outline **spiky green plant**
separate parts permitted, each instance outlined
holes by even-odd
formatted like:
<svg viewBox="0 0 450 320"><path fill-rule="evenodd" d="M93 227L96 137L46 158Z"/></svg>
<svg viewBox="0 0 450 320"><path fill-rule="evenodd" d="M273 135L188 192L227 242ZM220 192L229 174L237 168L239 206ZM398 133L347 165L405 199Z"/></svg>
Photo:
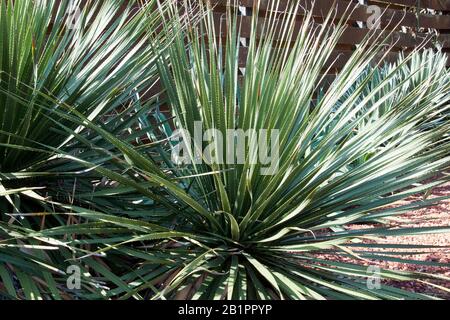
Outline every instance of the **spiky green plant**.
<svg viewBox="0 0 450 320"><path fill-rule="evenodd" d="M54 210L48 199L73 203L73 192L84 193L95 189L95 184L101 184L102 176L94 172L86 172L84 167L58 155L60 151L97 163L111 158L107 146L103 145L104 154L100 157L87 146L78 142L90 138L90 133L52 111L63 110L64 116L76 112L113 133L131 126L140 115L133 101L154 100L152 86L157 80L156 54L151 47L151 41L156 41L161 49L172 39L170 26L165 33L157 32L167 20L167 13L174 2L143 1L84 1L80 0L62 1L49 0L39 1L11 1L1 0L0 5L0 276L1 290L12 297L38 298L52 296L59 299L66 291L65 278L60 278L61 283L53 278L65 274L66 261L72 254L61 251L47 254L46 250L55 249L52 245L39 246L40 240L32 235L34 230L73 222L61 219L47 220L39 218L17 219L12 214ZM20 240L27 237L27 243Z"/></svg>
<svg viewBox="0 0 450 320"><path fill-rule="evenodd" d="M447 226L432 228L390 228L389 219L408 210L425 207L443 199L439 198L396 207L389 206L411 195L423 192L449 180L448 175L429 183L422 182L447 168L450 163L449 123L441 121L426 131L417 124L434 121L448 110L449 74L445 71L438 80L428 66L428 57L414 53L405 57L368 91L367 86L374 72L363 73L380 51L381 35L370 34L357 49L331 86L324 93L318 104L314 103L324 67L345 27L345 18L334 25L332 11L321 25L315 24L310 11L300 24L295 18L300 9L292 3L281 21L272 9L263 22L253 15L251 35L244 75L240 76L238 56L240 52L239 21L231 7L221 36L210 11L201 6L205 18L200 25L191 25L187 42L183 34L178 34L169 48L169 55L158 58L159 72L174 119L165 119L160 112L152 113L153 121L141 116L140 123L145 132L122 127L113 133L92 123L79 112L65 113L64 106L55 110L42 106L63 119L81 126L93 135L81 141L103 156L105 148L113 156L102 163L61 152L61 157L66 157L108 178L114 187L103 186L94 192L75 195L78 205L60 204L56 212L45 213L46 219L77 218L77 224L34 231L18 229L24 238L51 239L53 246L61 249L57 256L64 260L70 253L83 272L82 296L86 298L189 299L424 299L432 297L399 289L383 284L378 291L365 285L371 275L360 260L397 260L380 249L390 248L417 249L414 245L404 247L375 241L381 237L443 232L450 232ZM271 175L261 175L261 164L254 165L247 147L243 164L179 165L171 158L174 142L170 140L174 129L186 129L194 137L196 120L202 122L204 130L214 128L225 134L227 129L279 130L279 168ZM416 59L421 60L423 77L407 90L400 90L414 79L414 74L406 74L401 82L391 88L384 85L403 72L403 67ZM428 281L439 276L418 273L383 270L379 273L383 279ZM124 138L148 132L149 142L140 141L133 145ZM386 102L390 108L373 121L366 121ZM419 265L407 252L399 252L401 261ZM331 257L352 257L361 263L340 262ZM374 226L351 230L347 226L361 222ZM349 166L369 152L371 157L357 165ZM278 44L292 43L289 50L277 49ZM149 112L153 105L149 103L137 106ZM27 220L36 214L17 216ZM222 147L225 151L230 141L225 140ZM379 101L371 100L382 91ZM61 126L61 130L72 133L69 128ZM280 2L271 1L275 10ZM424 251L430 247L425 245L419 248Z"/></svg>
<svg viewBox="0 0 450 320"><path fill-rule="evenodd" d="M373 67L369 66L360 74L359 78L352 84L347 93L343 94L336 104L335 109L338 110L343 103L357 91L360 86L364 83L362 90L358 93L357 103L363 102L364 106L358 113L362 113L371 108L392 91L396 90L398 94L392 95L371 112L369 116L363 118L355 128L355 133L363 129L367 125L377 121L394 107L410 92L418 89L428 79L430 85L423 89L422 95L426 96L436 90L445 90L448 79L448 72L446 66L447 59L444 53L430 48L416 52L409 57L406 62L403 52L399 54L400 56L398 60L392 63L388 63ZM434 126L438 126L448 121L450 113L448 109L438 109L434 117L425 117L417 123L421 130L426 130ZM352 165L357 165L362 161L366 161L374 153L371 151L357 160ZM319 93L318 101L322 100L322 89ZM348 120L352 123L358 116ZM372 89L379 87L373 95ZM439 103L438 99L431 103ZM334 125L330 125L331 130ZM366 99L369 95L370 99Z"/></svg>
<svg viewBox="0 0 450 320"><path fill-rule="evenodd" d="M110 128L127 124L128 119L120 119L119 113L133 114L126 103L144 94L156 79L155 54L149 47L147 34L153 34L162 25L163 17L155 8L158 1L148 1L145 7L137 8L138 1L61 1L48 0L44 1L2 1L0 19L0 41L2 45L0 55L0 167L2 188L10 189L8 185L20 189L29 184L16 181L27 178L42 178L42 171L53 170L45 165L51 157L42 145L58 148L77 149L71 142L73 138L53 123L71 126L67 121L37 106L45 105L48 109L59 108L56 102L69 105L92 121L107 117L106 126ZM157 39L163 46L170 34L158 32ZM47 99L39 93L50 95L53 100ZM68 172L71 167L59 171ZM13 193L9 190L1 193ZM2 210L6 210L3 202Z"/></svg>

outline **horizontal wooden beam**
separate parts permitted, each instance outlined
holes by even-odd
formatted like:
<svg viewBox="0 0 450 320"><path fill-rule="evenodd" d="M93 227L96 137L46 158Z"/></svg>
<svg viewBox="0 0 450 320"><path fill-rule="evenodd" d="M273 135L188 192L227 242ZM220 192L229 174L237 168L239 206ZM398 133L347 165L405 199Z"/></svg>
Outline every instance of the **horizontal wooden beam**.
<svg viewBox="0 0 450 320"><path fill-rule="evenodd" d="M450 0L420 0L420 4L421 8L427 8L442 11L450 11ZM373 1L371 0L371 2L377 2L389 4L396 4L411 7L416 7L417 5L417 0L377 0Z"/></svg>
<svg viewBox="0 0 450 320"><path fill-rule="evenodd" d="M418 33L414 34L395 31L390 32L382 30L372 30L377 35L381 34L381 38L394 46L398 48L411 48L416 47L422 43L426 39L432 39L433 35L425 33ZM361 43L366 36L371 30L364 28L348 27L347 28L337 43L345 45L355 45ZM249 38L252 36L251 31L252 17L244 16L238 17L238 22L240 25L241 37L245 38ZM221 30L225 33L226 23L223 15L219 13L214 13L217 30ZM444 47L450 47L450 35L444 35L434 36L435 37L434 38L443 42ZM259 18L256 36L258 37L263 36L260 30L262 30L265 22L265 18ZM301 19L294 24L294 35L296 30L300 30L301 24ZM280 40L282 37L281 32L278 38L277 36L274 40ZM431 47L433 43L429 43L428 46ZM390 33L390 38L387 37Z"/></svg>

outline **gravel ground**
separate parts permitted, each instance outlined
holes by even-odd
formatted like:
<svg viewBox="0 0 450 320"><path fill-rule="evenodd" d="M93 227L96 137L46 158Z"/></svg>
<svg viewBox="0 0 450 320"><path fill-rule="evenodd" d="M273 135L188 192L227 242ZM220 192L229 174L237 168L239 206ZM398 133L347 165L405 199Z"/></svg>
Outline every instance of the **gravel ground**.
<svg viewBox="0 0 450 320"><path fill-rule="evenodd" d="M367 265L376 265L386 269L406 271L412 271L445 276L450 277L450 233L442 233L438 234L433 234L410 236L404 236L386 237L378 241L381 242L410 245L426 245L445 246L448 248L422 249L407 250L412 255L404 256L397 256L398 258L419 260L425 262L437 262L444 265L438 267L391 262L369 261L363 263ZM421 227L444 226L450 226L450 200L446 200L437 205L424 209L411 211L398 217L409 221L408 225L407 223L400 221L391 222L393 227ZM415 281L411 282L384 281L384 282L409 291L434 295L450 301L450 293L444 291L427 284ZM450 183L449 183L434 189L430 197L431 198L435 197L450 196ZM432 280L435 284L450 289L450 281ZM413 196L406 200L399 203L399 205L417 201L422 199L422 196ZM374 227L367 225L352 225L348 229L357 229ZM347 258L339 257L338 261L355 262L353 258ZM404 249L384 249L390 252L407 251ZM338 257L327 257L334 260ZM380 248L376 251L382 251ZM357 263L361 264L361 260Z"/></svg>

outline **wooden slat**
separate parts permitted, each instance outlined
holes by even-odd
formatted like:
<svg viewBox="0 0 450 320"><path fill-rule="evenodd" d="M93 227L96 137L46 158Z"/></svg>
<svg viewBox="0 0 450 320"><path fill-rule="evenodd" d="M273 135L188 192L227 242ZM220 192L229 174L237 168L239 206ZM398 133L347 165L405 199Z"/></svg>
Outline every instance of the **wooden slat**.
<svg viewBox="0 0 450 320"><path fill-rule="evenodd" d="M423 40L432 37L428 34L418 34L414 35L406 33L396 32L394 31L388 42L394 44L394 47L401 48L412 48L421 44ZM339 41L339 44L348 45L355 45L361 42L370 30L363 28L347 27ZM247 16L240 16L237 22L241 24L241 36L248 39L251 35L251 26L252 18ZM221 13L215 13L215 19L217 30L225 30L225 22ZM450 43L448 41L448 35L441 35L439 39L444 40L445 47L450 47ZM386 40L389 32L380 30L374 30L373 32L377 34L384 34L383 40ZM264 22L264 18L259 18L258 23L258 28L262 29ZM294 27L294 31L300 29L301 25L301 21L298 21ZM257 32L257 37L261 36L261 32ZM275 40L282 38L281 34ZM222 22L222 27L220 27L220 22ZM429 46L431 46L430 42Z"/></svg>
<svg viewBox="0 0 450 320"><path fill-rule="evenodd" d="M443 46L443 48L450 48L450 34L441 34L439 35L438 35L437 39Z"/></svg>
<svg viewBox="0 0 450 320"><path fill-rule="evenodd" d="M353 51L349 50L335 50L331 55L329 59L326 64L327 67L332 65L332 69L342 69L345 65L353 53ZM239 62L239 66L243 67L245 66L248 53L248 49L249 48L245 47L240 48ZM386 56L386 61L391 62L395 62L398 57L398 52L391 52Z"/></svg>
<svg viewBox="0 0 450 320"><path fill-rule="evenodd" d="M427 8L442 11L450 11L450 0L420 0L420 4L422 8ZM417 0L381 0L377 1L370 1L373 2L380 2L394 4L398 4L410 7L416 7L417 3Z"/></svg>

